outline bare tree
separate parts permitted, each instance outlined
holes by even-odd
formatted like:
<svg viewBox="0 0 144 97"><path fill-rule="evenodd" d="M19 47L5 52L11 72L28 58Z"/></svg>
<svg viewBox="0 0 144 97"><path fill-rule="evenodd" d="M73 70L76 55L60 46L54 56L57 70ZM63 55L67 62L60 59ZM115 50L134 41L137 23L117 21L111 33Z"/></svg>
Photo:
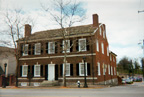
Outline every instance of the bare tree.
<svg viewBox="0 0 144 97"><path fill-rule="evenodd" d="M82 7L80 1L79 3L74 0L54 0L50 3L52 3L52 7L50 8L49 8L43 4L41 4L42 8L51 15L54 20L59 26L61 29L60 33L58 33L63 39L63 48L62 48L64 55L64 62L63 60L64 64L63 69L64 70L63 77L63 86L66 87L66 72L67 56L67 50L71 48L73 44L71 45L68 44L68 41L67 41L70 35L71 31L70 32L70 27L76 23L83 21L85 18L85 11Z"/></svg>
<svg viewBox="0 0 144 97"><path fill-rule="evenodd" d="M19 54L19 42L18 40L23 37L23 33L22 32L24 31L22 31L25 24L28 23L32 23L30 24L34 25L34 23L32 19L28 16L28 17L23 16L22 12L24 11L21 9L9 9L11 10L7 10L3 15L4 19L3 17L4 24L3 22L4 26L3 32L2 30L1 32L2 34L8 36L8 37L10 41L5 40L1 40L2 43L5 44L9 45L13 47L14 47L15 51L16 63L16 86L18 86L18 67L20 55Z"/></svg>

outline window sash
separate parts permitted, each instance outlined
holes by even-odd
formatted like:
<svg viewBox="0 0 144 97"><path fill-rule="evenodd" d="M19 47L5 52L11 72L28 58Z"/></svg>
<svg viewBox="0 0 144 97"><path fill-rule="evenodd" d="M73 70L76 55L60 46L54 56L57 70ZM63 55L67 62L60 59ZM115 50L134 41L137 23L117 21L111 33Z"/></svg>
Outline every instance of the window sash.
<svg viewBox="0 0 144 97"><path fill-rule="evenodd" d="M105 38L105 30L103 30L103 38Z"/></svg>
<svg viewBox="0 0 144 97"><path fill-rule="evenodd" d="M28 71L28 65L23 65L22 68L22 77L27 77Z"/></svg>
<svg viewBox="0 0 144 97"><path fill-rule="evenodd" d="M40 77L40 65L35 65L34 68L34 76L36 77Z"/></svg>
<svg viewBox="0 0 144 97"><path fill-rule="evenodd" d="M67 48L66 52L69 53L70 51L70 40L66 40L64 41L63 39L63 54L66 46ZM65 43L66 43L66 44L65 45Z"/></svg>
<svg viewBox="0 0 144 97"><path fill-rule="evenodd" d="M41 43L36 43L35 46L35 55L40 55L41 53Z"/></svg>
<svg viewBox="0 0 144 97"><path fill-rule="evenodd" d="M98 75L100 76L101 75L100 68L100 63L98 61L97 65L98 63Z"/></svg>
<svg viewBox="0 0 144 97"><path fill-rule="evenodd" d="M80 68L79 72L80 74L78 75L83 76L84 76L84 63L79 63L79 70ZM85 67L86 75L87 77L87 63L85 63Z"/></svg>
<svg viewBox="0 0 144 97"><path fill-rule="evenodd" d="M55 52L55 42L49 42L48 46L48 50L49 54L54 54Z"/></svg>
<svg viewBox="0 0 144 97"><path fill-rule="evenodd" d="M86 51L86 38L82 38L84 39L79 39L79 51Z"/></svg>
<svg viewBox="0 0 144 97"><path fill-rule="evenodd" d="M65 73L66 76L70 76L70 63L66 63L66 69L65 67L66 71L66 75ZM63 65L63 75L64 73L64 63Z"/></svg>
<svg viewBox="0 0 144 97"><path fill-rule="evenodd" d="M28 54L28 47L29 45L28 44L24 44L23 47L23 56L29 55Z"/></svg>

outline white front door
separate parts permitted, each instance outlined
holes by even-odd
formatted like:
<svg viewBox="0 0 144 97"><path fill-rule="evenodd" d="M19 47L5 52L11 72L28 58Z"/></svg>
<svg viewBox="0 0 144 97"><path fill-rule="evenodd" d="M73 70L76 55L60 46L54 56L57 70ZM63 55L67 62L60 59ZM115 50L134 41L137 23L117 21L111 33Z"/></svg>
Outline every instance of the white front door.
<svg viewBox="0 0 144 97"><path fill-rule="evenodd" d="M50 81L54 81L55 79L55 64L49 64L48 67L48 80Z"/></svg>

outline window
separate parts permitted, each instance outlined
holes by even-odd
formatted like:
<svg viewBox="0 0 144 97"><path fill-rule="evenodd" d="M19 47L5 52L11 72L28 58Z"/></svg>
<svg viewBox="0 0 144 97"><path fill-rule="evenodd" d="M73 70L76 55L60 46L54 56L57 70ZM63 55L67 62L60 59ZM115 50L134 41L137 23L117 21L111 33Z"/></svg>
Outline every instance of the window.
<svg viewBox="0 0 144 97"><path fill-rule="evenodd" d="M96 41L96 46L98 53L99 51L99 43L97 39Z"/></svg>
<svg viewBox="0 0 144 97"><path fill-rule="evenodd" d="M100 76L101 75L100 68L100 63L98 61L97 65L98 63L98 75Z"/></svg>
<svg viewBox="0 0 144 97"><path fill-rule="evenodd" d="M66 76L70 76L70 63L66 63ZM64 68L64 64L63 64L63 68ZM63 69L64 70L64 69ZM64 72L64 71L63 71ZM64 74L64 73L63 73Z"/></svg>
<svg viewBox="0 0 144 97"><path fill-rule="evenodd" d="M48 53L50 54L54 54L55 52L55 42L49 42L48 47Z"/></svg>
<svg viewBox="0 0 144 97"><path fill-rule="evenodd" d="M111 65L111 75L113 75L113 67Z"/></svg>
<svg viewBox="0 0 144 97"><path fill-rule="evenodd" d="M36 77L40 77L40 65L35 65L34 68L34 76Z"/></svg>
<svg viewBox="0 0 144 97"><path fill-rule="evenodd" d="M110 76L110 65L108 65L108 73Z"/></svg>
<svg viewBox="0 0 144 97"><path fill-rule="evenodd" d="M106 71L107 65L103 63L103 75L105 75Z"/></svg>
<svg viewBox="0 0 144 97"><path fill-rule="evenodd" d="M104 44L102 43L101 42L102 54L104 54Z"/></svg>
<svg viewBox="0 0 144 97"><path fill-rule="evenodd" d="M115 62L115 58L113 56L113 62Z"/></svg>
<svg viewBox="0 0 144 97"><path fill-rule="evenodd" d="M101 30L101 26L99 29L100 33L100 35L102 35Z"/></svg>
<svg viewBox="0 0 144 97"><path fill-rule="evenodd" d="M105 38L105 30L103 30L103 38Z"/></svg>
<svg viewBox="0 0 144 97"><path fill-rule="evenodd" d="M116 70L114 66L114 75L116 75Z"/></svg>
<svg viewBox="0 0 144 97"><path fill-rule="evenodd" d="M36 43L35 46L35 55L40 55L41 53L41 43Z"/></svg>
<svg viewBox="0 0 144 97"><path fill-rule="evenodd" d="M110 61L112 61L111 54L110 55Z"/></svg>
<svg viewBox="0 0 144 97"><path fill-rule="evenodd" d="M22 68L22 77L27 77L28 71L28 65L23 65Z"/></svg>
<svg viewBox="0 0 144 97"><path fill-rule="evenodd" d="M84 39L79 39L79 51L86 51L86 38L82 38Z"/></svg>
<svg viewBox="0 0 144 97"><path fill-rule="evenodd" d="M84 63L79 63L79 69L80 73L79 71L80 74L78 75L83 76L84 76ZM87 77L87 63L85 63L85 67L86 75Z"/></svg>
<svg viewBox="0 0 144 97"><path fill-rule="evenodd" d="M109 56L109 47L107 47L107 56Z"/></svg>
<svg viewBox="0 0 144 97"><path fill-rule="evenodd" d="M63 39L63 54L66 47L67 49L66 51L67 53L70 52L70 40L66 40L65 42ZM65 43L66 43L66 44L65 45Z"/></svg>
<svg viewBox="0 0 144 97"><path fill-rule="evenodd" d="M22 49L23 53L23 57L24 56L28 55L28 44L24 44Z"/></svg>

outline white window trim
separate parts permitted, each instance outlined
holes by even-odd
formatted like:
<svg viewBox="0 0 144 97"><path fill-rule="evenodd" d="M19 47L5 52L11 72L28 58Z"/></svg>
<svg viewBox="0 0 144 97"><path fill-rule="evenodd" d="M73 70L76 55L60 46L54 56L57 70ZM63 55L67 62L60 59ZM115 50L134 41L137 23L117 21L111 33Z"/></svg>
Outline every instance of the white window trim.
<svg viewBox="0 0 144 97"><path fill-rule="evenodd" d="M35 46L35 55L40 55L41 53L41 43L36 43ZM36 52L37 48L36 49L37 45L40 45L40 53L38 53Z"/></svg>
<svg viewBox="0 0 144 97"><path fill-rule="evenodd" d="M24 44L23 47L23 56L27 56L28 54L29 47L28 49L29 44ZM25 53L25 47L27 47L27 53Z"/></svg>
<svg viewBox="0 0 144 97"><path fill-rule="evenodd" d="M79 51L87 51L86 47L87 47L86 43L86 38L81 38L83 39L79 39ZM85 47L85 48L81 50L81 49L80 45L81 47L80 41L83 40L85 41L85 45L84 43Z"/></svg>
<svg viewBox="0 0 144 97"><path fill-rule="evenodd" d="M96 47L98 53L99 51L99 42L100 41L96 40Z"/></svg>
<svg viewBox="0 0 144 97"><path fill-rule="evenodd" d="M100 64L101 63L97 62L98 66L98 76L102 75L101 74L100 69Z"/></svg>
<svg viewBox="0 0 144 97"><path fill-rule="evenodd" d="M28 71L28 65L22 65L22 73L22 77L27 77ZM23 73L24 73L24 67L27 67L26 73L27 72L25 76Z"/></svg>
<svg viewBox="0 0 144 97"><path fill-rule="evenodd" d="M84 74L81 74L81 65L85 63L79 63L79 74L80 76L84 76ZM87 77L87 62L85 62L86 75Z"/></svg>
<svg viewBox="0 0 144 97"><path fill-rule="evenodd" d="M48 42L48 52L49 54L55 54L55 42ZM51 45L50 44L52 43L53 45L52 46L54 46L54 47L52 47L52 48L54 48L53 52L51 52Z"/></svg>
<svg viewBox="0 0 144 97"><path fill-rule="evenodd" d="M103 75L106 75L106 64L103 63Z"/></svg>
<svg viewBox="0 0 144 97"><path fill-rule="evenodd" d="M40 77L40 72L39 75L36 75L36 66L39 66L40 68L39 72L41 69L41 65L39 63L38 65L34 65L34 77Z"/></svg>
<svg viewBox="0 0 144 97"><path fill-rule="evenodd" d="M66 74L66 76L70 76L70 63L66 63L66 65L69 65L69 74ZM63 65L63 75L64 73L64 63ZM66 68L65 67L65 69L66 69Z"/></svg>
<svg viewBox="0 0 144 97"><path fill-rule="evenodd" d="M104 54L104 43L102 42L101 44L102 54Z"/></svg>
<svg viewBox="0 0 144 97"><path fill-rule="evenodd" d="M68 42L68 47L66 51L68 53L70 53L70 40L66 40L67 44ZM63 52L64 54L64 49L65 41L63 39Z"/></svg>

